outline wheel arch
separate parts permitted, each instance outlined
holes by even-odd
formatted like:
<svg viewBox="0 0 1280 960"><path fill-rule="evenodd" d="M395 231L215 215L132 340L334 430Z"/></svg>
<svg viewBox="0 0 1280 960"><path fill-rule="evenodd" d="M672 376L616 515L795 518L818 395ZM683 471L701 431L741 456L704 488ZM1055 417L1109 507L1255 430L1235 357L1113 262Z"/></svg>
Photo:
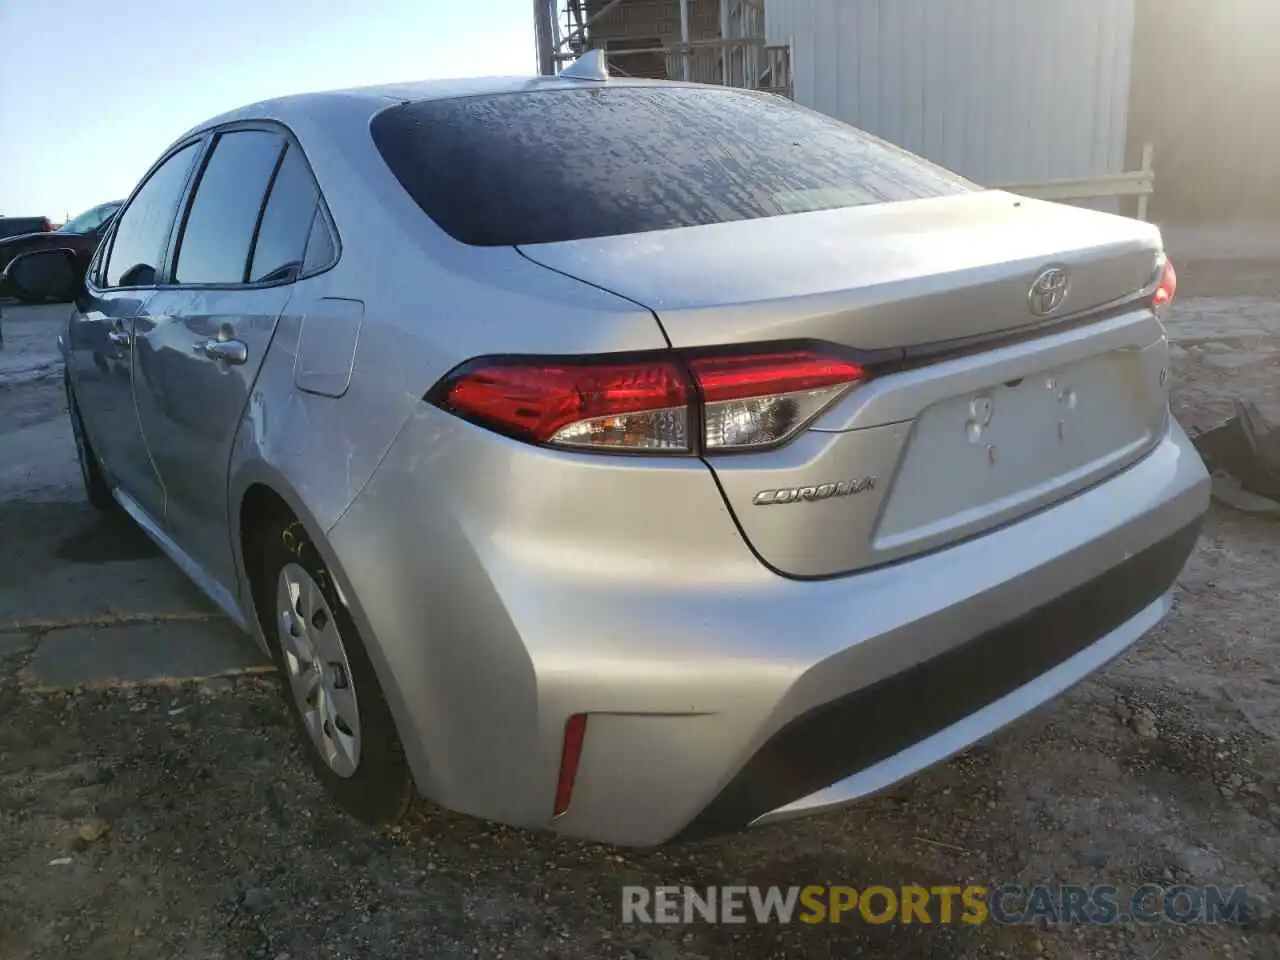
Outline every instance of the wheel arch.
<svg viewBox="0 0 1280 960"><path fill-rule="evenodd" d="M405 697L347 575L342 561L325 535L325 530L287 479L263 462L242 470L233 486L231 532L234 539L233 549L241 591L241 602L247 621L253 625L255 639L265 652L271 653L256 595L256 539L275 521L293 519L302 524L329 572L339 596L355 623L389 707L412 770L425 769L425 757L420 756L421 746L405 733L413 730Z"/></svg>

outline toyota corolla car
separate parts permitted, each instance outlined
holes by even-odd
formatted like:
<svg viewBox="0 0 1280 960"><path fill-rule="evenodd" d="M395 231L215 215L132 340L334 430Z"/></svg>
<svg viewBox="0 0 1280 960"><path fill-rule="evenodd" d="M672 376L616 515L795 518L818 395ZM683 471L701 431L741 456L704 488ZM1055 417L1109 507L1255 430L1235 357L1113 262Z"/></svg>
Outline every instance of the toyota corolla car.
<svg viewBox="0 0 1280 960"><path fill-rule="evenodd" d="M1154 225L985 189L850 127L767 94L690 84L568 77L427 82L291 97L234 110L182 135L156 163L122 209L84 278L60 252L27 254L8 271L23 292L76 301L64 338L70 413L89 500L128 513L275 661L306 752L337 803L371 823L395 821L417 791L445 807L501 822L620 844L646 845L731 831L846 805L945 758L1057 695L1129 647L1162 619L1208 503L1207 472L1167 407L1169 357L1162 319L1176 286Z"/></svg>

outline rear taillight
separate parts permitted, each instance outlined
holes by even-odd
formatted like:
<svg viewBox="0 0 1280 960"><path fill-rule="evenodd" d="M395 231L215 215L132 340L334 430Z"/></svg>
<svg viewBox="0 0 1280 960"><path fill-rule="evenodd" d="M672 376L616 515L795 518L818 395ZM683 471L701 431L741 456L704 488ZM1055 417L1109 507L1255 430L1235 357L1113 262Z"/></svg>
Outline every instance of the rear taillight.
<svg viewBox="0 0 1280 960"><path fill-rule="evenodd" d="M427 397L437 405L471 421L524 441L560 447L636 453L723 452L766 448L790 439L854 384L867 378L863 366L822 349L803 348L750 353L712 354L621 361L586 358L566 361L529 358L481 359L468 363L444 379Z"/></svg>
<svg viewBox="0 0 1280 960"><path fill-rule="evenodd" d="M855 362L809 350L752 355L694 358L688 363L704 405L704 442L708 452L764 447L786 440L821 412L834 398L865 376L863 368Z"/></svg>
<svg viewBox="0 0 1280 960"><path fill-rule="evenodd" d="M1176 295L1177 283L1177 275L1173 265L1167 256L1162 255L1157 270L1157 284L1153 293L1151 303L1157 313L1163 313L1172 303Z"/></svg>
<svg viewBox="0 0 1280 960"><path fill-rule="evenodd" d="M478 361L447 382L440 404L453 412L517 438L540 444L638 451L686 451L690 448L687 427L688 386L680 367L666 360L630 363L545 363L497 361Z"/></svg>

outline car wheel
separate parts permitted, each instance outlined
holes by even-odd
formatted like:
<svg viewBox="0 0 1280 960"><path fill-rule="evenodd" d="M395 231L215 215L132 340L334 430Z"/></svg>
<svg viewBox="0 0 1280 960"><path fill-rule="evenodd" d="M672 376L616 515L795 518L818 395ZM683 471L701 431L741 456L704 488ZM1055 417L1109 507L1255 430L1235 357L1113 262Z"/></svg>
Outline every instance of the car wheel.
<svg viewBox="0 0 1280 960"><path fill-rule="evenodd" d="M64 383L66 391L68 411L73 433L79 465L86 496L92 506L101 511L108 511L114 509L116 504L88 438L71 383L69 374L64 373Z"/></svg>
<svg viewBox="0 0 1280 960"><path fill-rule="evenodd" d="M413 798L413 781L392 716L353 619L340 599L320 555L300 522L294 521L280 525L264 537L257 595L262 625L278 667L282 692L309 760L327 792L347 812L372 826L396 823L407 813Z"/></svg>

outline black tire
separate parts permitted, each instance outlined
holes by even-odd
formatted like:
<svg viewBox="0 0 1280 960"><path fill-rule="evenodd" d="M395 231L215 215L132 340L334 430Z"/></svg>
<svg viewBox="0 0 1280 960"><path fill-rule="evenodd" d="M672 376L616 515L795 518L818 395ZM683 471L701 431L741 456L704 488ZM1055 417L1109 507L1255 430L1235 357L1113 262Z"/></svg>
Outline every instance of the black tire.
<svg viewBox="0 0 1280 960"><path fill-rule="evenodd" d="M393 718L360 635L345 605L341 602L322 559L300 521L282 522L263 532L254 594L258 616L277 667L281 693L306 756L322 785L338 806L360 821L377 827L399 822L410 809L414 795L414 783ZM302 566L320 588L338 626L350 671L350 683L357 697L360 732L360 756L353 775L341 776L333 771L313 743L288 682L288 674L281 645L282 622L275 609L278 579L286 563Z"/></svg>
<svg viewBox="0 0 1280 960"><path fill-rule="evenodd" d="M88 438L71 382L69 373L64 372L64 379L69 417L71 422L83 484L88 501L97 510L107 512L115 509L116 503Z"/></svg>

